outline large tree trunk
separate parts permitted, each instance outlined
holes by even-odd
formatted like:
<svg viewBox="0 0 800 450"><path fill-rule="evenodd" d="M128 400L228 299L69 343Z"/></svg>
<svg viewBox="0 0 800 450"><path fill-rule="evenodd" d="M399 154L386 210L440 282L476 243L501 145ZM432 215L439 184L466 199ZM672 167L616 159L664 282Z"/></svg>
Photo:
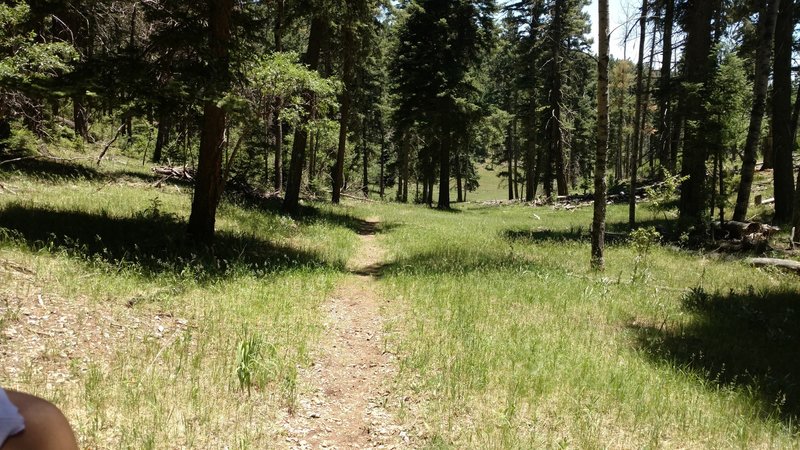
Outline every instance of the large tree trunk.
<svg viewBox="0 0 800 450"><path fill-rule="evenodd" d="M792 89L791 73L792 69L792 54L794 23L793 16L793 0L781 0L775 32L775 50L773 80L772 122L773 136L773 146L775 161L774 176L775 213L774 223L788 223L792 220L794 189L793 151L794 145L791 120L792 116L792 105L791 101Z"/></svg>
<svg viewBox="0 0 800 450"><path fill-rule="evenodd" d="M306 149L308 141L308 131L304 124L299 124L295 130L289 172L286 189L286 193L282 208L284 213L294 214L298 211L302 183L303 171L305 164ZM303 62L311 70L318 70L321 49L327 26L325 21L320 15L315 15L312 20L307 51L304 56ZM308 98L304 107L306 120L310 120L313 110L312 101ZM311 96L310 92L306 92L305 96Z"/></svg>
<svg viewBox="0 0 800 450"><path fill-rule="evenodd" d="M745 220L748 211L756 162L758 144L761 137L761 130L766 101L767 88L770 70L771 46L773 39L780 0L772 0L768 6L761 6L758 28L759 41L757 50L756 65L756 79L754 85L754 96L750 119L750 123L745 145L741 177L733 219L740 221ZM792 0L782 0L788 2Z"/></svg>
<svg viewBox="0 0 800 450"><path fill-rule="evenodd" d="M352 96L352 90L354 87L353 72L354 64L353 55L354 37L352 24L348 23L343 26L343 43L342 50L344 86L340 101L341 105L340 110L340 129L337 154L334 172L334 176L332 194L332 201L335 205L339 203L343 180L344 162L346 149L348 128Z"/></svg>
<svg viewBox="0 0 800 450"><path fill-rule="evenodd" d="M525 198L527 202L531 202L535 199L536 187L534 186L535 180L537 147L536 133L537 135L536 127L537 123L536 119L537 115L534 100L532 109L533 113L531 119L532 123L530 127L530 135L527 143L525 155L525 174L526 183Z"/></svg>
<svg viewBox="0 0 800 450"><path fill-rule="evenodd" d="M385 168L387 157L386 140L386 136L382 118L380 118L378 124L379 122L379 129L381 141L380 159L379 162L380 167L379 190L379 194L382 201L385 197L385 187L386 183L385 176Z"/></svg>
<svg viewBox="0 0 800 450"><path fill-rule="evenodd" d="M411 142L410 144L411 135L410 130L400 130L400 134L399 175L397 197L397 201L404 203L408 202L409 165ZM419 180L417 180L418 185Z"/></svg>
<svg viewBox="0 0 800 450"><path fill-rule="evenodd" d="M594 210L592 232L591 266L599 270L604 270L604 239L606 224L606 202L607 190L606 173L609 130L609 81L608 77L609 55L609 0L598 0L599 16L599 48L598 71L598 113L596 143L596 156L594 176Z"/></svg>
<svg viewBox="0 0 800 450"><path fill-rule="evenodd" d="M513 150L513 132L510 123L507 130L506 149L507 168L508 196L508 200L514 200L514 183Z"/></svg>
<svg viewBox="0 0 800 450"><path fill-rule="evenodd" d="M169 140L169 114L163 111L163 107L159 114L159 123L158 123L156 140L154 152L152 158L152 163L160 163L163 156L163 151Z"/></svg>
<svg viewBox="0 0 800 450"><path fill-rule="evenodd" d="M218 106L216 100L210 99L205 102L195 190L188 227L188 233L197 242L209 244L213 241L216 211L221 194L223 181L221 171L226 124L226 115L224 110ZM233 0L210 0L209 16L211 68L210 75L213 81L219 83L220 89L216 95L221 95L224 91L224 86L229 83L229 48L231 36L231 16L234 3Z"/></svg>
<svg viewBox="0 0 800 450"><path fill-rule="evenodd" d="M284 151L283 147L284 135L284 131L283 124L278 115L276 113L276 119L273 125L274 128L273 132L275 141L274 144L274 187L276 192L280 192L284 189L283 170L283 155Z"/></svg>
<svg viewBox="0 0 800 450"><path fill-rule="evenodd" d="M555 8L552 27L553 63L553 83L551 95L551 103L552 115L550 119L551 127L551 153L555 166L557 190L559 196L568 195L568 184L564 154L564 137L562 129L562 106L563 96L562 87L563 83L561 71L563 20L565 0L555 0L554 8Z"/></svg>
<svg viewBox="0 0 800 450"><path fill-rule="evenodd" d="M84 103L84 97L81 95L76 95L72 97L73 105L73 121L75 134L80 137L85 141L89 141L89 131L88 116L85 104Z"/></svg>
<svg viewBox="0 0 800 450"><path fill-rule="evenodd" d="M367 199L369 196L369 154L366 136L367 134L367 122L365 117L362 121L362 140L361 138L362 144L362 192Z"/></svg>
<svg viewBox="0 0 800 450"><path fill-rule="evenodd" d="M450 209L451 205L450 198L450 158L452 142L452 137L450 128L444 113L440 116L443 119L442 132L440 143L440 152L439 156L440 160L440 176L439 195L437 204L437 208L444 210Z"/></svg>
<svg viewBox="0 0 800 450"><path fill-rule="evenodd" d="M671 158L671 127L672 129L671 86L672 82L671 77L673 48L672 47L675 0L665 0L665 10L663 34L663 43L661 76L659 90L659 105L658 142L659 158L662 168L670 170L673 164Z"/></svg>
<svg viewBox="0 0 800 450"><path fill-rule="evenodd" d="M684 93L684 108L687 125L685 136L682 166L682 175L689 178L682 184L680 202L680 217L683 222L689 224L699 224L706 209L707 194L706 189L706 164L708 156L708 144L705 130L702 125L707 119L705 104L707 99L706 93L713 68L710 56L712 45L712 20L721 0L691 0L687 8L687 30L685 64L685 79L688 84L693 84L702 87Z"/></svg>
<svg viewBox="0 0 800 450"><path fill-rule="evenodd" d="M631 174L629 192L629 225L632 230L635 225L636 221L636 195L639 161L639 157L642 148L644 121L643 101L644 95L644 60L646 37L648 4L648 0L643 0L641 10L640 23L639 57L637 68L636 103L634 126L634 145L630 157L630 170Z"/></svg>

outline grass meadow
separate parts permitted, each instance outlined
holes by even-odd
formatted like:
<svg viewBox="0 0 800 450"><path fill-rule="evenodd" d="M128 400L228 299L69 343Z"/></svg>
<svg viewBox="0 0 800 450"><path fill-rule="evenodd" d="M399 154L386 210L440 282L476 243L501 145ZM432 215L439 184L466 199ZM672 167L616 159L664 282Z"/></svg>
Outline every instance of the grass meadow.
<svg viewBox="0 0 800 450"><path fill-rule="evenodd" d="M175 183L152 187L156 180L136 165L117 158L101 170L80 165L44 164L4 167L0 175L0 309L0 385L29 391L55 401L69 415L83 448L272 448L284 445L280 419L291 412L305 388L296 381L298 368L310 364L325 313L319 305L346 276L345 264L357 247L360 220L376 216L383 222L378 240L388 255L377 276L387 321L386 349L398 355L399 369L389 407L413 433L412 444L426 448L798 448L800 407L800 283L794 274L749 268L741 259L657 243L645 247L617 241L609 246L605 273L588 270L590 207L569 212L548 207L463 205L451 213L388 203L351 203L344 206L308 205L303 215L293 219L277 215L275 205L224 200L218 219L219 240L213 250L196 250L182 239L191 198L191 187ZM611 226L621 228L627 216L624 205L609 210Z"/></svg>

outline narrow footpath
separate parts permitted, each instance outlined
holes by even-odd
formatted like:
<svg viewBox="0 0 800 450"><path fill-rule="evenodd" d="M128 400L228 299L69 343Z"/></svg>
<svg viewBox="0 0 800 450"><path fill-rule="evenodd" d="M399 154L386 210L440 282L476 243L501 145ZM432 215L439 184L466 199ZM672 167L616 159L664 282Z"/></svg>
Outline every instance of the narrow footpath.
<svg viewBox="0 0 800 450"><path fill-rule="evenodd" d="M330 449L409 448L408 436L384 407L389 397L389 384L396 374L396 366L392 356L384 351L383 320L380 313L381 298L378 292L376 278L383 262L383 252L375 237L379 225L377 219L369 219L363 223L359 231L361 246L347 266L351 273L323 305L327 318L319 349L312 367L301 370L299 385L312 388L301 391L297 412L284 423L287 434L286 441L292 449Z"/></svg>

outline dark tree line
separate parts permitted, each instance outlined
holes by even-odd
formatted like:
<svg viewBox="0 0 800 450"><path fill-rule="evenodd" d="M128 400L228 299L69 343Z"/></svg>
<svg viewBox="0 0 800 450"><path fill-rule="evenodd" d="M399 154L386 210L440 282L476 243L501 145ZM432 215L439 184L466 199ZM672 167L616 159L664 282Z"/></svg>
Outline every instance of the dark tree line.
<svg viewBox="0 0 800 450"><path fill-rule="evenodd" d="M344 195L372 195L444 208L465 200L478 185L481 168L495 168L505 181L509 199L554 201L561 196L609 187L629 196L631 226L636 225L636 194L641 185L679 175L681 182L678 207L681 223L702 231L711 217L748 219L758 161L774 171L775 223L798 223L800 216L794 160L800 104L793 60L798 10L794 1L637 0L629 18L610 18L610 26L623 21L607 44L636 42L637 54L607 61L593 54L587 0L436 0L401 1L279 0L240 3L224 0L191 3L168 0L80 0L62 1L5 2L0 48L7 63L0 65L0 145L5 155L26 150L22 137L27 132L43 143L86 151L113 141L122 150L159 164L185 165L197 171L189 230L198 242L212 241L216 208L226 187L246 186L282 196L285 213L297 214L302 197L328 197L337 204Z"/></svg>

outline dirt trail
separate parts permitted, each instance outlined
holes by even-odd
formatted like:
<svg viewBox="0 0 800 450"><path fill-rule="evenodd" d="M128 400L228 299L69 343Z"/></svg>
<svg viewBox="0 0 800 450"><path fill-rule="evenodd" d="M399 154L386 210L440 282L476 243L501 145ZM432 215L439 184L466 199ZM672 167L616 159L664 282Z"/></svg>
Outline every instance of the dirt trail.
<svg viewBox="0 0 800 450"><path fill-rule="evenodd" d="M311 367L301 371L300 382L305 386L313 386L309 393L302 395L295 415L287 419L285 425L288 435L286 440L291 448L359 449L368 448L406 448L410 446L406 433L383 407L389 396L388 383L393 379L396 369L392 356L384 351L383 322L379 309L381 299L377 291L375 279L383 261L383 251L374 238L379 225L377 219L368 219L359 230L361 243L359 249L348 265L351 274L336 290L323 306L328 315L319 353Z"/></svg>

